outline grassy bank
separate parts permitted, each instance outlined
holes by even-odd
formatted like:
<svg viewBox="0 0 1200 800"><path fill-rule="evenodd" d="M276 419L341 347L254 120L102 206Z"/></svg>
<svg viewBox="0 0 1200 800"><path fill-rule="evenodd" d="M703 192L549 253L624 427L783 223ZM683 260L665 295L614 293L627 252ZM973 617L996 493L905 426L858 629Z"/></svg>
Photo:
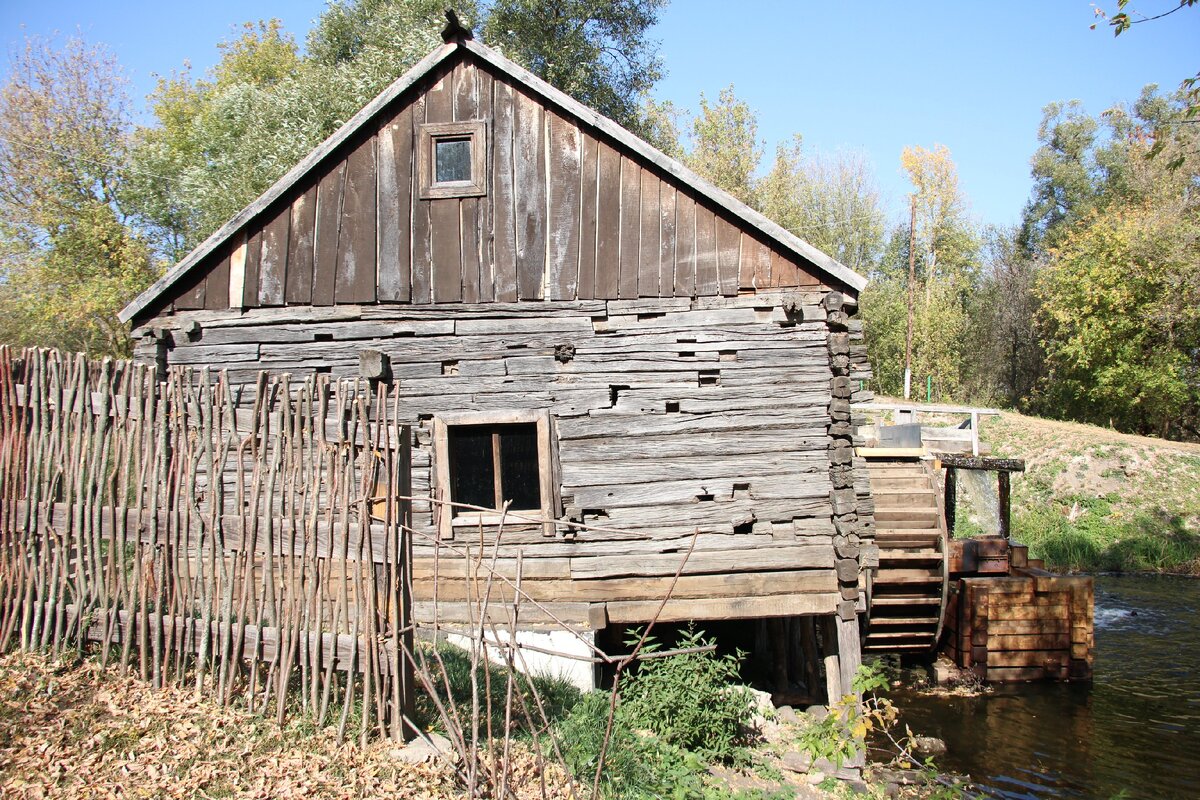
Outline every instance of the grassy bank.
<svg viewBox="0 0 1200 800"><path fill-rule="evenodd" d="M1013 536L1031 547L1031 555L1055 569L1086 571L1149 571L1200 574L1200 446L1122 434L1094 426L1053 421L1008 412L983 422L980 435L993 446L993 455L1025 458L1027 471L1013 480Z"/></svg>

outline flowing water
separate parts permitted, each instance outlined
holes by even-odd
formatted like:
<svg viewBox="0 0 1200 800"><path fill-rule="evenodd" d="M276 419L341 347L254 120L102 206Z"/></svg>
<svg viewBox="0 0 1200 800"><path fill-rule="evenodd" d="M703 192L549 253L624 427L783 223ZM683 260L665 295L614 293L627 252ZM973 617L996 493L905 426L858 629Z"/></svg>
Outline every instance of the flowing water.
<svg viewBox="0 0 1200 800"><path fill-rule="evenodd" d="M1057 684L1021 684L997 687L994 693L979 697L944 697L899 693L894 698L914 731L945 739L949 752L937 762L945 770L969 774L987 796L999 798L1200 798L1200 579L1136 576L1096 578L1094 683L1087 685Z"/></svg>

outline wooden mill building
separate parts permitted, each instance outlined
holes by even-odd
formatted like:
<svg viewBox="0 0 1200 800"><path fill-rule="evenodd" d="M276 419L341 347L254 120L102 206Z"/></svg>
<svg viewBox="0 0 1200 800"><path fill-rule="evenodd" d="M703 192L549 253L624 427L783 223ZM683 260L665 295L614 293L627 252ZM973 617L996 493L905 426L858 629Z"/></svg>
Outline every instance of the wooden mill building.
<svg viewBox="0 0 1200 800"><path fill-rule="evenodd" d="M849 404L866 368L853 314L864 279L621 128L460 31L413 68L127 307L140 361L227 369L234 380L252 384L258 370L386 379L398 387L411 432L416 614L429 613L430 591L421 581L435 542L493 537L501 504L548 522L506 526L498 563L512 568L520 552L524 586L546 609L522 612L531 627L551 616L583 631L648 621L673 586L662 620L766 619L810 643L815 626L838 681L858 664L863 568L872 566L872 509L864 472L854 470ZM438 610L443 620L467 619L465 580L443 564ZM448 507L442 500L490 510Z"/></svg>

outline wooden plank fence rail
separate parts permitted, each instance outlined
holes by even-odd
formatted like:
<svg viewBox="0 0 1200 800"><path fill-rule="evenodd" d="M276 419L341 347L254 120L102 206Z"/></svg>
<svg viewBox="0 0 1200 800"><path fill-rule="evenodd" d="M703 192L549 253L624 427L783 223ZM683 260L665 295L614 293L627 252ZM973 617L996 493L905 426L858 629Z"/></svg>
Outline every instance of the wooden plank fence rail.
<svg viewBox="0 0 1200 800"><path fill-rule="evenodd" d="M157 684L191 683L223 704L239 698L256 711L274 710L281 723L293 699L320 724L337 719L342 736L353 709L361 709L359 734L403 738L413 699L409 516L409 430L396 423L399 400L390 387L358 380L260 375L252 393L233 388L223 374L181 369L161 374L151 367L30 348L20 353L0 348L0 648L48 648L53 654L94 641L101 661Z"/></svg>

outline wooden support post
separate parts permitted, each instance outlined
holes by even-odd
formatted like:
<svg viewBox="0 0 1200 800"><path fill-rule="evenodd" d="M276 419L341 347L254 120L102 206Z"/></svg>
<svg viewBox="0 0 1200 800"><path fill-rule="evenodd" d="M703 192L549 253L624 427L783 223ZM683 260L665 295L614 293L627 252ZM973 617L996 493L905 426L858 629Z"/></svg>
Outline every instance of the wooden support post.
<svg viewBox="0 0 1200 800"><path fill-rule="evenodd" d="M822 642L823 659L826 677L827 703L832 704L838 702L844 694L842 686L840 662L838 651L838 633L834 616L825 616L820 619Z"/></svg>
<svg viewBox="0 0 1200 800"><path fill-rule="evenodd" d="M956 514L956 496L957 470L953 467L946 467L945 492L945 519L948 537L953 539Z"/></svg>
<svg viewBox="0 0 1200 800"><path fill-rule="evenodd" d="M978 412L973 410L970 416L971 420L972 440L972 455L977 456L980 454L979 449L979 416Z"/></svg>
<svg viewBox="0 0 1200 800"><path fill-rule="evenodd" d="M998 491L999 499L998 506L999 528L998 532L1001 537L1011 538L1011 495L1010 472L1000 471L998 475Z"/></svg>

